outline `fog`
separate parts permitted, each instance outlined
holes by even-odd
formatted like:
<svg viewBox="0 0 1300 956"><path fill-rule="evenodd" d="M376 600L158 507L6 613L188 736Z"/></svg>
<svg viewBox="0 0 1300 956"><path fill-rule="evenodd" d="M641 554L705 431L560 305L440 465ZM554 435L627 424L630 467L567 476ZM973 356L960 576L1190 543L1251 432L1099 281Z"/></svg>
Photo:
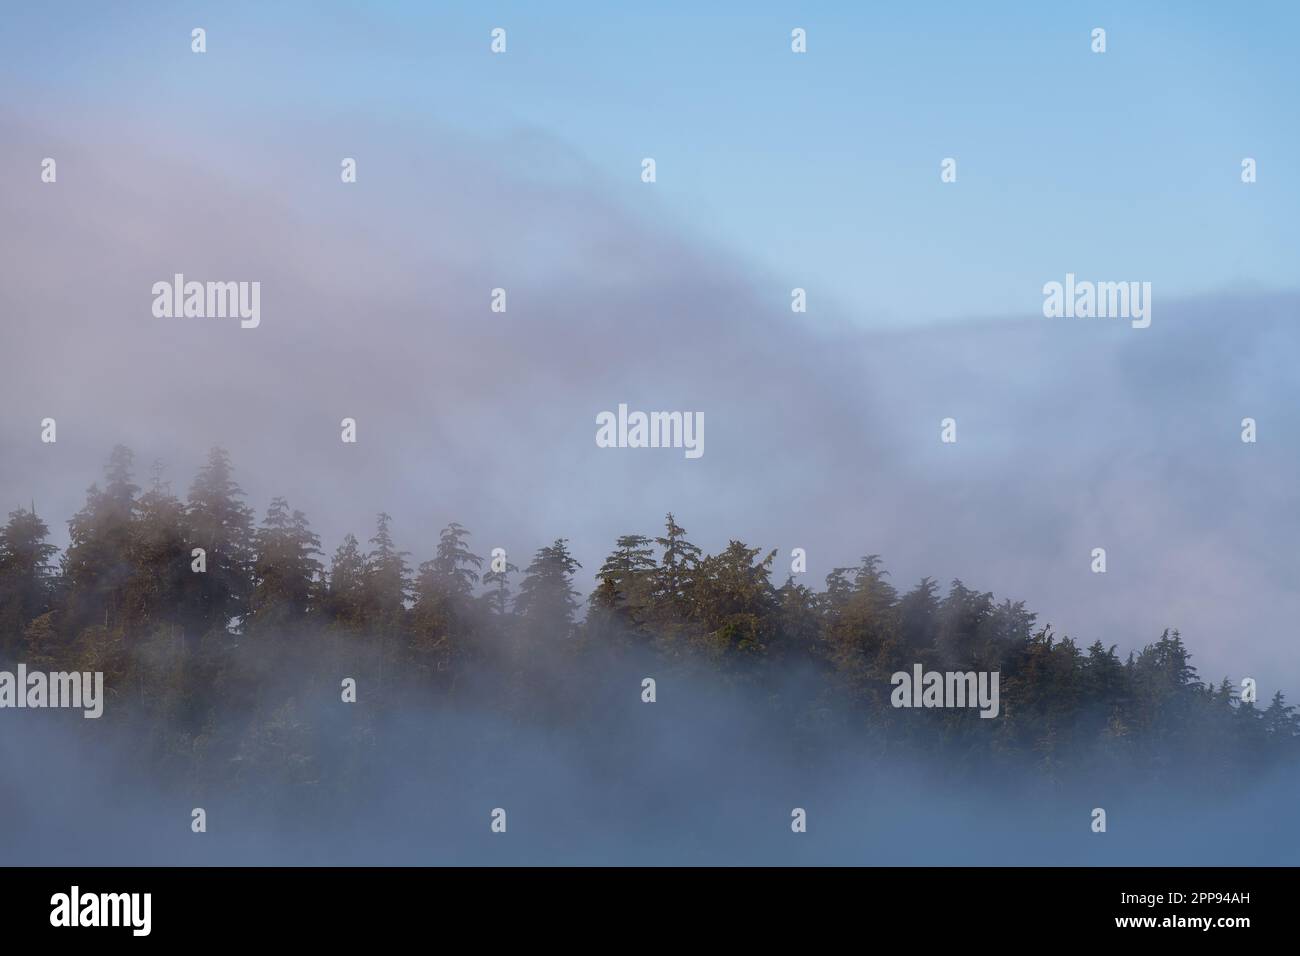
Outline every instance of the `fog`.
<svg viewBox="0 0 1300 956"><path fill-rule="evenodd" d="M1186 782L1153 784L1144 769L1095 775L1069 773L1055 782L1019 760L992 767L942 751L881 754L845 726L801 727L776 719L749 694L704 678L663 679L655 704L641 703L637 679L647 668L663 677L663 665L633 658L600 673L597 699L558 705L587 719L538 717L522 723L497 710L442 705L416 697L397 701L359 750L354 732L374 715L363 691L356 705L310 695L298 713L320 746L306 780L281 765L243 777L233 764L207 781L160 772L141 757L141 740L107 717L101 723L49 712L9 712L0 737L0 806L8 831L0 863L56 865L438 865L753 865L1295 865L1300 859L1294 813L1295 767L1229 783L1226 790L1182 767ZM807 832L795 835L790 827L794 807L806 810ZM194 806L206 810L206 833L189 830ZM1095 807L1107 812L1106 833L1090 830ZM506 832L491 832L491 813L506 810ZM529 680L554 680L539 667Z"/></svg>
<svg viewBox="0 0 1300 956"><path fill-rule="evenodd" d="M0 501L7 510L34 503L58 542L114 443L130 445L144 477L156 457L182 494L210 445L224 445L258 515L276 493L307 513L329 554L349 530L368 538L377 510L391 512L398 544L423 561L450 520L469 526L478 553L504 546L517 564L555 537L570 537L584 589L619 533L656 533L670 510L708 552L734 538L779 551L778 580L794 547L807 549L809 580L878 552L901 588L927 575L1024 601L1062 634L1131 650L1178 626L1204 679L1256 677L1262 698L1300 691L1300 660L1294 651L1297 496L1297 294L1243 289L1190 300L1156 287L1151 328L1105 319L1042 319L1038 286L1023 289L1024 313L887 331L813 287L806 316L790 313L791 276L772 274L699 239L665 207L606 178L542 133L484 141L373 125L356 188L338 184L338 147L326 129L260 130L257 138L161 141L148 126L83 118L74 137L13 117L0 121L8 156L59 156L58 188L34 188L30 174L1 176L0 285ZM528 724L467 702L390 701L359 783L347 790L182 779L152 773L135 757L130 729L40 712L6 713L0 723L0 807L9 828L0 863L1297 863L1293 778L1261 778L1232 799L1120 778L1044 785L1031 774L965 778L939 755L879 755L845 732L798 733L746 698L697 678L666 686L654 708L639 704L634 666L610 678L591 720ZM180 272L195 280L261 281L262 325L245 331L235 319L154 319L150 286ZM705 454L596 447L596 415L627 402L632 409L701 411L707 421ZM349 730L335 700L302 702L327 756ZM808 809L808 832L796 839L789 829L791 807ZM191 807L208 809L209 833L189 833ZM508 835L488 831L492 807L509 810ZM1109 809L1109 833L1089 832L1092 807ZM1107 549L1108 573L1090 573L1092 548ZM357 419L357 444L339 441L342 418ZM956 419L958 442L940 443L940 420ZM1240 441L1242 418L1257 419L1258 443ZM57 443L39 441L44 417L58 420ZM507 289L507 312L489 311L491 289Z"/></svg>
<svg viewBox="0 0 1300 956"><path fill-rule="evenodd" d="M1300 667L1288 629L1300 609L1292 568L1300 505L1291 490L1297 463L1296 294L1237 291L1190 301L1157 287L1150 329L1111 319L1042 319L1040 289L1024 288L1025 314L883 332L810 288L807 315L790 313L791 278L766 274L699 242L662 207L612 185L541 134L488 143L374 127L358 184L343 189L329 142L267 132L232 157L210 142L156 143L142 126L107 129L89 117L73 142L13 121L0 130L13 152L58 152L59 186L41 190L14 176L0 181L11 224L3 233L0 484L7 509L34 503L64 545L64 528L115 442L133 448L142 478L157 458L182 494L210 445L224 445L258 514L277 493L308 514L329 553L349 530L368 538L377 510L391 512L398 543L422 560L451 519L469 526L480 553L503 546L515 562L562 535L590 573L622 532L655 533L669 509L707 551L734 537L762 547L806 548L811 581L867 552L880 553L900 586L928 575L1024 600L1062 632L1130 649L1180 626L1205 678L1262 676L1261 692L1300 687ZM150 286L180 272L193 279L262 282L262 325L242 330L237 319L154 319ZM597 448L595 416L626 401L632 409L703 412L706 454L688 461L680 450ZM57 419L57 444L39 442L42 418ZM1107 549L1108 574L1090 572L1092 548ZM358 421L357 444L339 441L343 417ZM489 311L491 289L507 289L507 313ZM940 443L940 420L957 420L957 443ZM1258 421L1258 443L1239 440L1244 417Z"/></svg>

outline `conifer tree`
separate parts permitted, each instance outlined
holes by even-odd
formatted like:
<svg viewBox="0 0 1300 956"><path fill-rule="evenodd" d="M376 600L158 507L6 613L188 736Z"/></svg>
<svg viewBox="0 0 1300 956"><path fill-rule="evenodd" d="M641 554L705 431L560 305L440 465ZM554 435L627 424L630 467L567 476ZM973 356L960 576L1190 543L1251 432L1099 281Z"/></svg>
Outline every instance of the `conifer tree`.
<svg viewBox="0 0 1300 956"><path fill-rule="evenodd" d="M272 500L262 526L255 534L254 587L251 604L254 625L264 633L273 634L300 627L317 607L320 597L320 584L323 568L316 556L320 554L319 539L310 529L307 519L301 511L291 511L285 498L277 497Z"/></svg>
<svg viewBox="0 0 1300 956"><path fill-rule="evenodd" d="M49 611L53 596L51 559L58 550L46 541L50 530L36 514L34 510L19 509L9 513L7 523L0 531L0 657L8 656L17 651L17 640L29 623Z"/></svg>
<svg viewBox="0 0 1300 956"><path fill-rule="evenodd" d="M1273 696L1269 706L1262 715L1262 725L1277 753L1295 760L1300 746L1300 717L1295 707L1286 704L1284 694L1278 690Z"/></svg>
<svg viewBox="0 0 1300 956"><path fill-rule="evenodd" d="M489 590L482 596L482 600L491 613L499 619L504 618L508 611L510 594L509 581L510 574L519 572L519 567L512 563L507 561L502 564L501 570L490 570L484 573L482 577L483 583Z"/></svg>
<svg viewBox="0 0 1300 956"><path fill-rule="evenodd" d="M473 590L479 579L477 569L482 566L482 558L470 551L465 542L470 533L458 523L453 522L441 531L435 558L421 564L415 581L414 602L410 612L412 636L410 647L418 666L428 671L444 671L452 668L455 655L466 652L472 629Z"/></svg>
<svg viewBox="0 0 1300 956"><path fill-rule="evenodd" d="M364 625L367 611L366 602L366 561L355 534L348 533L334 554L327 580L325 603L326 614L329 619L353 630L360 630Z"/></svg>
<svg viewBox="0 0 1300 956"><path fill-rule="evenodd" d="M870 554L863 557L858 567L853 569L835 569L828 579L829 597L833 610L826 627L825 644L830 659L849 682L860 689L865 682L884 679L897 668L896 641L898 611L896 591L887 580L888 572L883 569L879 555Z"/></svg>
<svg viewBox="0 0 1300 956"><path fill-rule="evenodd" d="M686 530L677 524L673 514L666 515L666 533L654 540L661 550L659 566L654 578L653 609L652 617L657 631L662 638L670 641L687 630L693 611L691 604L695 575L702 553L701 549L687 540Z"/></svg>
<svg viewBox="0 0 1300 956"><path fill-rule="evenodd" d="M574 614L578 606L576 599L578 593L572 586L573 573L581 566L568 551L567 540L561 538L537 551L533 561L526 570L515 605L515 610L529 627L533 636L540 639L560 639L569 637L572 632Z"/></svg>
<svg viewBox="0 0 1300 956"><path fill-rule="evenodd" d="M645 626L654 598L656 565L651 540L645 536L633 534L619 537L615 549L605 560L598 572L597 585L590 596L589 629L604 638L620 634L646 636Z"/></svg>
<svg viewBox="0 0 1300 956"><path fill-rule="evenodd" d="M133 640L156 628L180 626L187 593L192 586L189 541L191 536L188 530L184 505L171 493L169 485L164 481L161 463L155 462L151 488L139 497L131 539L131 574L127 590L126 623Z"/></svg>
<svg viewBox="0 0 1300 956"><path fill-rule="evenodd" d="M201 548L205 551L206 572L192 572L187 617L190 638L211 631L240 626L250 610L254 535L251 510L243 501L243 491L234 480L228 453L222 448L213 448L189 490L186 516L192 548Z"/></svg>
<svg viewBox="0 0 1300 956"><path fill-rule="evenodd" d="M937 581L925 576L912 590L903 595L899 601L897 610L896 649L900 665L920 661L932 655L932 648L937 636L940 607Z"/></svg>
<svg viewBox="0 0 1300 956"><path fill-rule="evenodd" d="M407 560L409 552L398 550L391 535L391 515L381 512L377 517L375 536L370 539L371 549L366 558L365 585L367 611L371 616L370 624L387 632L395 632L401 629L411 591L411 576Z"/></svg>
<svg viewBox="0 0 1300 956"><path fill-rule="evenodd" d="M133 454L125 446L119 445L113 449L105 469L105 486L102 491L96 483L88 489L86 505L69 522L70 542L64 564L67 590L67 624L75 634L87 626L115 627L118 623L124 602L126 584L131 575L131 538L139 488L132 481Z"/></svg>
<svg viewBox="0 0 1300 956"><path fill-rule="evenodd" d="M775 591L770 582L771 567L776 555L774 550L760 561L756 561L761 549L749 547L733 539L720 554L707 556L697 564L693 593L696 618L703 629L709 646L717 651L736 650L758 654L765 650L773 635L774 612L777 605Z"/></svg>
<svg viewBox="0 0 1300 956"><path fill-rule="evenodd" d="M479 579L478 569L482 567L483 559L469 550L465 542L470 533L458 523L453 522L441 531L435 558L420 564L416 584L417 603L440 598L462 604L468 602Z"/></svg>

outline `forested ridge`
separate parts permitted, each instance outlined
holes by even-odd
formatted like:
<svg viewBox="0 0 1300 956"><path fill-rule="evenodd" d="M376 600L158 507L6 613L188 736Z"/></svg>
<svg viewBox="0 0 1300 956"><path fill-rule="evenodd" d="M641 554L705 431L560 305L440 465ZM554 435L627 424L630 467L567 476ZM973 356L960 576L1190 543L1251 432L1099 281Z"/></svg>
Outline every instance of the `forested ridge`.
<svg viewBox="0 0 1300 956"><path fill-rule="evenodd" d="M42 670L104 671L107 701L100 723L131 728L141 759L184 776L317 785L358 772L387 717L417 702L432 709L469 707L530 728L583 726L596 734L613 699L639 706L644 676L656 679L662 708L676 686L743 694L764 718L801 741L855 739L869 752L941 753L963 763L1031 765L1046 778L1099 766L1149 779L1176 779L1184 773L1225 786L1300 755L1300 718L1277 689L1258 704L1242 701L1233 682L1202 683L1176 629L1125 655L1098 637L1085 647L1040 625L1023 603L928 579L900 592L875 554L829 574L821 591L776 575L775 554L734 540L717 554L705 554L671 514L658 535L625 534L599 568L585 603L573 583L582 570L562 538L538 549L524 567L498 565L474 552L468 530L451 522L426 561L397 549L387 513L364 542L350 533L328 559L304 514L276 497L259 523L244 498L225 451L213 449L182 500L156 470L146 489L137 484L132 453L119 445L69 526L69 547L59 554L34 509L14 510L0 535L0 660ZM918 663L938 671L999 671L1002 713L990 721L967 709L906 710L890 706L890 675ZM342 679L357 681L357 704L340 703ZM192 549L205 549L206 570L192 571ZM347 722L326 716L352 707Z"/></svg>

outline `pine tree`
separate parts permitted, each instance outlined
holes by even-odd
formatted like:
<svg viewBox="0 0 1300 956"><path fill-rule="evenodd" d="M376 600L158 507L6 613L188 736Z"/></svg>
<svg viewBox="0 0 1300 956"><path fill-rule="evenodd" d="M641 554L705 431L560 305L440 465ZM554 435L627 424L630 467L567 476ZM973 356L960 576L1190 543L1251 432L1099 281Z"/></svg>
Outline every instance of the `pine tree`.
<svg viewBox="0 0 1300 956"><path fill-rule="evenodd" d="M479 579L477 571L482 566L483 558L469 551L464 541L470 533L458 523L454 522L442 529L435 557L419 566L416 584L417 603L439 598L464 604L468 602Z"/></svg>
<svg viewBox="0 0 1300 956"><path fill-rule="evenodd" d="M776 555L775 549L760 561L756 561L761 549L749 547L733 539L720 554L708 556L698 563L693 591L695 613L705 633L705 642L715 651L737 650L757 654L764 652L774 633L775 591L770 582L771 567Z"/></svg>
<svg viewBox="0 0 1300 956"><path fill-rule="evenodd" d="M1165 629L1159 641L1140 650L1133 664L1133 678L1138 696L1146 703L1151 716L1175 721L1186 716L1191 691L1199 685L1196 670L1190 663L1190 656L1177 630Z"/></svg>
<svg viewBox="0 0 1300 956"><path fill-rule="evenodd" d="M777 592L777 633L781 639L777 649L783 655L795 656L810 661L815 661L821 630L821 603L818 595L812 588L796 583L792 574Z"/></svg>
<svg viewBox="0 0 1300 956"><path fill-rule="evenodd" d="M13 511L0 532L0 654L23 660L33 669L104 671L114 709L126 706L150 728L162 759L211 773L288 764L307 786L319 778L311 728L291 701L263 710L259 702L283 689L266 678L284 663L301 668L303 694L336 689L339 674L356 675L368 700L387 701L394 674L454 692L457 674L475 674L474 690L519 719L591 719L592 710L557 710L600 698L599 688L640 672L647 650L616 642L546 641L575 631L577 564L564 538L536 551L510 615L507 580L515 565L498 563L481 578L487 593L474 597L483 560L471 552L464 527L451 523L414 581L382 513L368 555L348 534L322 583L319 543L303 514L274 498L257 533L223 451L214 450L182 505L157 473L148 492L137 494L130 451L119 446L69 526L72 542L54 575L47 528L32 508ZM774 556L734 540L719 554L704 556L669 514L658 563L647 537L622 535L596 575L585 634L644 632L650 647L704 668L719 658L724 679L753 678L762 705L793 727L810 720L861 718L878 743L889 745L899 732L972 768L1030 755L1049 779L1067 770L1119 769L1157 779L1194 767L1198 786L1225 786L1300 758L1300 716L1278 691L1267 708L1239 700L1233 683L1203 684L1176 629L1121 661L1114 647L1095 640L1084 654L1069 637L1059 639L1019 602L1001 601L956 582L944 598L928 577L900 599L875 554L827 576L825 590L770 582ZM1002 715L991 727L968 708L945 708L901 719L889 704L889 673L915 663L934 670L1000 670ZM299 628L305 640L280 643L225 640L227 627L245 621L250 635ZM371 638L355 641L307 624L321 619ZM190 571L192 547L207 549L207 573ZM789 667L813 648L818 668ZM206 638L194 648L180 640L181 631ZM358 741L374 730L362 715ZM810 676L808 686L789 679L792 672Z"/></svg>
<svg viewBox="0 0 1300 956"><path fill-rule="evenodd" d="M20 509L9 513L7 524L0 531L0 657L6 657L17 651L18 637L33 620L49 611L52 598L52 568L50 561L58 549L46 542L50 530L36 514L34 510Z"/></svg>
<svg viewBox="0 0 1300 956"><path fill-rule="evenodd" d="M482 579L483 583L489 590L481 598L489 610L499 619L504 618L508 611L510 591L509 584L509 575L520 571L517 565L504 560L500 570L490 570L483 575Z"/></svg>
<svg viewBox="0 0 1300 956"><path fill-rule="evenodd" d="M603 638L625 634L645 637L645 624L651 609L654 596L656 567L651 540L645 536L632 534L618 537L615 549L605 560L598 573L598 582L589 599L591 610L588 621L589 629Z"/></svg>
<svg viewBox="0 0 1300 956"><path fill-rule="evenodd" d="M1005 600L993 607L991 613L982 617L977 635L973 663L984 669L995 670L1029 638L1038 616L1027 610L1024 603Z"/></svg>
<svg viewBox="0 0 1300 956"><path fill-rule="evenodd" d="M279 634L300 628L317 606L323 568L316 556L320 554L320 540L311 530L302 511L291 511L285 498L277 497L272 500L262 527L255 533L256 555L253 569L255 582L251 602L253 624L262 633Z"/></svg>
<svg viewBox="0 0 1300 956"><path fill-rule="evenodd" d="M1272 698L1270 705L1262 714L1262 725L1277 755L1295 759L1300 749L1300 717L1294 706L1287 705L1282 691L1276 691Z"/></svg>
<svg viewBox="0 0 1300 956"><path fill-rule="evenodd" d="M930 651L937 637L940 608L937 582L929 577L924 577L917 586L903 596L899 602L897 617L898 624L897 628L899 663L923 660L922 656Z"/></svg>
<svg viewBox="0 0 1300 956"><path fill-rule="evenodd" d="M409 647L418 667L426 671L445 671L452 669L454 657L466 651L472 629L473 590L479 579L477 571L482 565L482 558L469 550L464 541L470 532L454 521L441 531L435 558L421 564L416 578L414 603L410 613L412 635Z"/></svg>
<svg viewBox="0 0 1300 956"><path fill-rule="evenodd" d="M576 600L577 592L571 585L574 571L582 566L568 552L567 539L557 539L554 543L537 551L533 561L526 570L515 605L515 610L529 627L532 637L540 639L558 639L570 637L572 631L574 614L578 605Z"/></svg>
<svg viewBox="0 0 1300 956"><path fill-rule="evenodd" d="M142 636L152 628L181 626L185 596L192 586L188 543L191 536L187 527L184 505L173 495L163 478L161 463L155 462L152 486L139 499L131 537L131 574L126 590L126 615L127 630L133 638Z"/></svg>
<svg viewBox="0 0 1300 956"><path fill-rule="evenodd" d="M105 469L105 489L94 484L88 489L86 505L69 522L70 545L65 556L64 571L67 581L67 623L74 634L88 626L101 626L107 629L117 626L124 602L126 585L131 575L131 540L138 488L132 481L133 454L126 447L119 445L113 449Z"/></svg>
<svg viewBox="0 0 1300 956"><path fill-rule="evenodd" d="M939 617L939 627L935 642L936 664L945 669L963 669L976 660L988 620L994 612L992 594L970 590L959 580L954 580L947 595L941 603Z"/></svg>
<svg viewBox="0 0 1300 956"><path fill-rule="evenodd" d="M361 630L364 626L367 614L366 599L366 562L355 534L348 533L334 554L328 576L325 600L325 609L328 618L354 630Z"/></svg>
<svg viewBox="0 0 1300 956"><path fill-rule="evenodd" d="M390 530L392 516L381 512L377 517L376 534L370 539L371 549L366 558L365 588L367 609L372 616L369 625L387 632L395 632L401 629L411 591L411 577L407 559L410 553L396 549Z"/></svg>
<svg viewBox="0 0 1300 956"><path fill-rule="evenodd" d="M693 613L691 603L695 574L702 554L701 549L686 539L686 530L677 524L673 514L666 515L666 528L664 536L656 538L655 542L661 549L660 563L654 578L653 608L652 617L656 630L663 639L671 641L686 630Z"/></svg>
<svg viewBox="0 0 1300 956"><path fill-rule="evenodd" d="M228 453L220 448L213 448L189 491L186 517L191 537L190 546L205 550L206 572L192 572L187 618L191 638L215 629L222 630L240 626L250 610L254 535L251 509L242 502L243 491L233 479Z"/></svg>
<svg viewBox="0 0 1300 956"><path fill-rule="evenodd" d="M829 597L833 609L825 629L824 643L829 659L850 683L862 692L865 684L885 678L902 663L896 660L898 604L896 591L887 580L888 572L882 568L880 556L872 554L863 557L858 567L851 570L853 580L848 584L849 569L835 569L828 578L828 586L833 592Z"/></svg>
<svg viewBox="0 0 1300 956"><path fill-rule="evenodd" d="M1084 686L1088 698L1108 713L1116 707L1125 703L1128 695L1125 670L1115 651L1115 645L1106 648L1098 639L1088 648L1088 655L1083 664Z"/></svg>

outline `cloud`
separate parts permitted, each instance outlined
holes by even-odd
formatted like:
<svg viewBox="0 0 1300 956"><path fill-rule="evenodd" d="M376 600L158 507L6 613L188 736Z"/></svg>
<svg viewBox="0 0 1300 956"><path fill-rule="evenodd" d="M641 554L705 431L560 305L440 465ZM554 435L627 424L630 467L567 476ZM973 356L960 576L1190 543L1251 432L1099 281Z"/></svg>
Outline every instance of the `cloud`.
<svg viewBox="0 0 1300 956"><path fill-rule="evenodd" d="M87 119L72 140L12 119L0 125L11 156L58 156L59 183L43 186L34 171L0 180L0 202L9 213L0 248L10 274L0 291L4 317L0 358L0 491L10 509L32 499L51 525L70 517L114 442L132 445L142 466L162 457L182 492L210 444L225 445L258 512L278 493L306 511L331 550L349 529L367 538L376 510L392 512L399 544L424 559L449 520L469 525L480 554L503 545L518 564L537 546L568 535L589 576L619 533L656 531L669 509L708 550L735 536L757 546L808 549L810 578L879 552L904 588L926 574L1022 600L1072 637L1133 648L1179 626L1206 678L1257 676L1265 693L1300 688L1289 629L1300 610L1292 569L1300 511L1295 494L1297 295L1262 293L1184 300L1157 286L1152 328L1133 331L1126 322L1019 317L879 332L844 314L791 314L785 284L692 233L656 202L652 186L636 193L607 183L578 156L538 132L492 141L374 126L351 137L365 144L356 185L339 183L340 150L325 128L160 142L147 128ZM634 408L703 411L708 450L696 461L678 451L597 449L595 415L623 402ZM189 278L262 282L262 327L243 331L235 319L154 319L150 286L180 271ZM48 415L60 422L57 446L40 444L38 422ZM358 445L338 441L342 417L358 419ZM1091 548L1107 548L1108 574L1089 572ZM1240 420L1257 418L1260 442L1239 441ZM958 443L940 444L939 421L957 419ZM508 289L508 312L489 312L494 287Z"/></svg>

